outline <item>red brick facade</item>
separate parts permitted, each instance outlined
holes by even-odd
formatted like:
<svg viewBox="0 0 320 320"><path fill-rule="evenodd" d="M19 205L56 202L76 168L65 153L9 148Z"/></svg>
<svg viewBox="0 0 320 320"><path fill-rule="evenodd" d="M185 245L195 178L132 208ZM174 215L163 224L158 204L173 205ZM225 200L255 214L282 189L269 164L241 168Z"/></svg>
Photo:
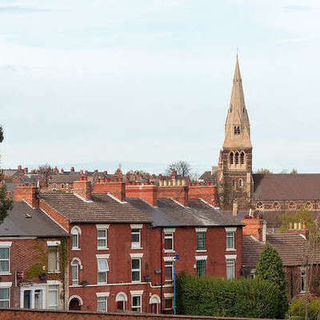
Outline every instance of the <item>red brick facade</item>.
<svg viewBox="0 0 320 320"><path fill-rule="evenodd" d="M42 308L48 308L48 290L50 284L57 285L60 299L58 300L59 308L64 308L64 285L63 281L64 275L64 271L61 259L58 263L58 271L51 273L48 269L48 250L51 243L60 244L57 246L60 258L61 256L61 238L47 238L43 239L37 238L12 238L8 239L0 239L0 248L9 248L10 252L9 256L10 260L9 272L0 272L1 279L0 288L9 288L10 296L10 306L15 308L24 307L24 304L33 304L33 300L34 290L39 290L41 295L40 302ZM23 296L25 291L27 291L25 295L29 294L27 298Z"/></svg>
<svg viewBox="0 0 320 320"><path fill-rule="evenodd" d="M177 273L184 271L197 275L200 260L203 275L222 277L227 277L227 259L234 261L231 277L239 277L240 273L242 257L242 228L239 223L237 227L213 226L180 226L167 228L154 226L149 223L132 223L80 221L72 224L64 214L55 208L46 200L42 199L38 200L37 190L32 186L32 197L26 190L25 185L22 192L16 192L16 200L24 200L34 204L37 199L42 212L70 233L70 237L68 255L65 273L66 288L64 301L67 308L95 311L103 299L103 308L108 311L125 310L134 310L133 300L136 296L140 297L139 308L140 312L171 313L173 305L173 268L175 264ZM126 193L129 198L140 198L154 207L158 198L171 198L180 203L177 207L186 208L188 204L188 195L189 187L184 185L156 186L152 184L143 185L131 184L125 185L119 177L109 180L97 181L93 188L93 194L110 193L122 202L117 201L121 206L129 205L124 201ZM91 195L91 184L85 177L74 183L74 192L82 203L89 206L93 203ZM192 186L192 198L205 197L205 201L214 203L214 198L211 194L216 191L213 185L205 186ZM205 239L203 248L197 248L197 232L201 232ZM232 248L227 249L227 232L234 236ZM139 234L139 246L132 242L132 233ZM171 238L171 249L166 248L168 233ZM133 260L138 264L138 268L133 266ZM133 279L134 273L139 275L137 279ZM177 253L181 259L175 261ZM101 246L98 241L102 241L105 245ZM100 276L106 277L102 282ZM13 251L18 255L21 253Z"/></svg>

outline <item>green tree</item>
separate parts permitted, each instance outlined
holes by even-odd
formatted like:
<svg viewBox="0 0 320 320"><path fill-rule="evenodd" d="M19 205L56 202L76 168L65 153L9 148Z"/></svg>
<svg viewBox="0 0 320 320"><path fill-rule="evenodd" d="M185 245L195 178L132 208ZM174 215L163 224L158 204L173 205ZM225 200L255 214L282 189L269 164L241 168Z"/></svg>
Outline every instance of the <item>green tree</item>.
<svg viewBox="0 0 320 320"><path fill-rule="evenodd" d="M4 219L7 215L8 211L12 208L12 200L7 196L7 192L3 177L3 174L1 170L0 177L0 219L0 223L2 223ZM2 126L0 126L0 143L3 141L4 137L3 130Z"/></svg>
<svg viewBox="0 0 320 320"><path fill-rule="evenodd" d="M283 269L283 264L281 259L277 251L271 245L267 243L264 248L260 256L256 269L256 275L257 279L266 280L276 284L279 289L278 306L278 311L277 318L284 318L285 314L288 309L288 304L287 287L285 277L285 273Z"/></svg>

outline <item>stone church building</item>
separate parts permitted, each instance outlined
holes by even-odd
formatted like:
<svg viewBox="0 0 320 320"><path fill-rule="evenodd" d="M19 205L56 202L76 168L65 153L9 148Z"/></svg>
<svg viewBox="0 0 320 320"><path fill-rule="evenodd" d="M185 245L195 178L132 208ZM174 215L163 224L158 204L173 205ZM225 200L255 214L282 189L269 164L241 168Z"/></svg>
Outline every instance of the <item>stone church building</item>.
<svg viewBox="0 0 320 320"><path fill-rule="evenodd" d="M274 211L279 212L300 210L305 209L313 211L320 211L320 174L255 174L252 170L252 164L253 150L250 135L250 123L245 101L240 70L238 57L237 56L233 82L231 97L225 124L225 139L220 153L218 167L213 167L212 171L205 172L200 178L200 180L214 180L218 186L220 206L225 210L230 210L234 208L241 210L256 209L260 211Z"/></svg>

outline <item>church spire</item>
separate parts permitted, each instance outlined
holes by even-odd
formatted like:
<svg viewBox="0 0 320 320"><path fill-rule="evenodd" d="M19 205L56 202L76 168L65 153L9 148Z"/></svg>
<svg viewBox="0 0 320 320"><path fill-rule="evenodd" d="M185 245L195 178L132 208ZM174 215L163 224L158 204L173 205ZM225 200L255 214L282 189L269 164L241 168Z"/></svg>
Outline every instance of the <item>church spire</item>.
<svg viewBox="0 0 320 320"><path fill-rule="evenodd" d="M235 68L233 80L233 84L231 98L225 125L225 139L223 147L228 149L235 148L252 148L250 137L250 124L245 103L240 70L238 55L237 54Z"/></svg>

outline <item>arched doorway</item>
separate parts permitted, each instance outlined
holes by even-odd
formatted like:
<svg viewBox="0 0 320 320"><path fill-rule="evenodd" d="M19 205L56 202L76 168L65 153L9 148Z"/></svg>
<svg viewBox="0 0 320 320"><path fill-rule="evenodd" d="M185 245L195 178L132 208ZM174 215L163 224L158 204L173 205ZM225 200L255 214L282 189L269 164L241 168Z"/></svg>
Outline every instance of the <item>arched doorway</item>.
<svg viewBox="0 0 320 320"><path fill-rule="evenodd" d="M158 314L159 313L160 297L157 295L155 294L151 296L149 302L150 308L149 312L154 314Z"/></svg>
<svg viewBox="0 0 320 320"><path fill-rule="evenodd" d="M117 307L117 311L121 311L122 312L126 311L126 309L127 295L125 293L121 292L119 293L118 293L116 297Z"/></svg>
<svg viewBox="0 0 320 320"><path fill-rule="evenodd" d="M81 298L76 296L72 297L71 297L69 301L69 310L81 310L81 307L83 303Z"/></svg>

